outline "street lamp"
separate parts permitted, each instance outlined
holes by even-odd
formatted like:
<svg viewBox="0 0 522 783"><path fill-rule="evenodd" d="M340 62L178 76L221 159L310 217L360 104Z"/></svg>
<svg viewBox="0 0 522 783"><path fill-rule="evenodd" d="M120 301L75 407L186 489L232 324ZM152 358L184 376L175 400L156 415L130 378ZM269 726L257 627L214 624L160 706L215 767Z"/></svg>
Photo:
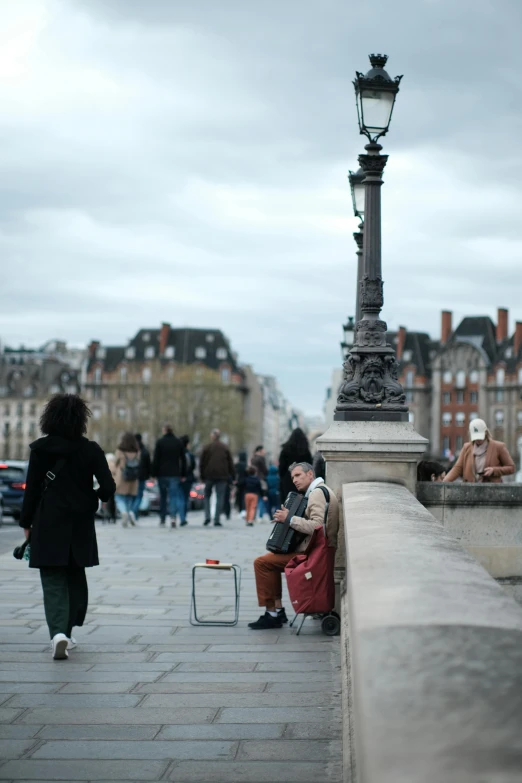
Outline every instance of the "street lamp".
<svg viewBox="0 0 522 783"><path fill-rule="evenodd" d="M363 233L364 216L365 200L365 187L364 182L365 178L365 174L362 168L359 168L357 172L349 171L348 179L350 184L354 214L361 221L358 227L358 231L353 233L353 236L357 246L357 269L356 292L356 320L357 322L361 319L360 300L360 283L362 278Z"/></svg>
<svg viewBox="0 0 522 783"><path fill-rule="evenodd" d="M342 353L343 357L343 361L346 361L350 353L352 347L354 343L354 336L355 325L353 316L349 316L347 323L343 327L343 331L344 339L341 345Z"/></svg>
<svg viewBox="0 0 522 783"><path fill-rule="evenodd" d="M371 420L408 421L408 414L404 391L398 381L398 366L394 350L386 341L387 324L378 317L384 304L383 293L381 250L381 197L382 175L388 156L380 154L382 149L377 140L387 133L402 76L391 79L384 69L388 57L384 55L370 55L371 69L365 76L357 71L354 83L360 132L368 137L365 153L358 158L364 177L365 196L362 259L362 272L359 285L359 294L361 315L355 329L355 339L344 365L344 379L341 385L334 418L338 420Z"/></svg>

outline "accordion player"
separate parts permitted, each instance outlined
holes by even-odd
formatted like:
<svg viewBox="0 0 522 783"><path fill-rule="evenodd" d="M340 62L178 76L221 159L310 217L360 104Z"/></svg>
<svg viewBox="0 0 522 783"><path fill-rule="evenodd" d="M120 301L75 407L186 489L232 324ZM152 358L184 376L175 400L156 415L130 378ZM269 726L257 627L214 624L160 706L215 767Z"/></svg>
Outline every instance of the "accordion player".
<svg viewBox="0 0 522 783"><path fill-rule="evenodd" d="M290 522L294 516L303 516L307 506L308 498L297 492L290 492L285 501L284 506L289 512L287 518L284 522L276 522L274 525L266 545L267 550L276 554L285 554L294 552L306 536L290 526Z"/></svg>

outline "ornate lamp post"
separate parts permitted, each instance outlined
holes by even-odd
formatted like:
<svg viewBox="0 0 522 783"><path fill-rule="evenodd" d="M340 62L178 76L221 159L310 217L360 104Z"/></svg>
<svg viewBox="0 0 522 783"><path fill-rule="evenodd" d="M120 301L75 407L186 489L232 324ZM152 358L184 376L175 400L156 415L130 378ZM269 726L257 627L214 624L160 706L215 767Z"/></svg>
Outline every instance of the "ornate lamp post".
<svg viewBox="0 0 522 783"><path fill-rule="evenodd" d="M354 83L360 132L368 138L365 154L359 156L359 161L364 177L365 196L362 259L362 273L359 292L361 316L356 325L354 344L344 364L344 379L341 385L334 419L339 420L366 420L407 421L408 415L404 392L398 381L398 368L394 350L386 341L387 324L379 318L383 303L383 287L381 267L381 195L382 175L388 156L380 154L382 149L377 140L387 133L402 76L391 79L384 69L388 57L384 55L370 55L371 69L365 76L357 71Z"/></svg>
<svg viewBox="0 0 522 783"><path fill-rule="evenodd" d="M354 214L361 221L358 227L358 231L353 233L353 236L357 246L357 271L356 294L356 319L357 323L361 319L360 300L360 283L363 273L363 237L364 219L365 197L365 187L364 182L365 178L365 174L361 167L357 172L349 171L348 179L350 184Z"/></svg>

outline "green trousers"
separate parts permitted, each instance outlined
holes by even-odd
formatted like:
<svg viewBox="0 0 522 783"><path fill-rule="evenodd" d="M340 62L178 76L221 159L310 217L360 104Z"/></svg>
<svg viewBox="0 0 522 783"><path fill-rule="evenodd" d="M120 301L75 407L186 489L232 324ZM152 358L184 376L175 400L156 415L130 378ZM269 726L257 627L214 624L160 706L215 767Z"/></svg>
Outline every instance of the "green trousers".
<svg viewBox="0 0 522 783"><path fill-rule="evenodd" d="M58 633L62 633L70 638L73 626L82 626L88 609L88 587L84 568L71 561L68 566L58 567L46 567L40 568L40 574L43 591L44 608L51 639Z"/></svg>

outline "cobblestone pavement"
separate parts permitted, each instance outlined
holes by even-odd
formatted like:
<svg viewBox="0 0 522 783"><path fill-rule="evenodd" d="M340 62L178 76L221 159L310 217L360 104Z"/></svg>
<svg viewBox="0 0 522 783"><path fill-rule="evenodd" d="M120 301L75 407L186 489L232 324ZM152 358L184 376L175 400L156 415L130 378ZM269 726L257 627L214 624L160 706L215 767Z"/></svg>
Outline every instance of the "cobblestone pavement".
<svg viewBox="0 0 522 783"><path fill-rule="evenodd" d="M90 606L86 625L75 634L79 644L67 661L52 661L44 621L38 572L15 560L9 552L0 557L0 781L167 781L201 783L281 783L341 780L339 641L324 636L315 620L307 620L299 638L288 626L279 631L250 631L246 624L260 614L255 597L252 558L263 551L270 526L267 522L248 529L238 517L220 528L203 528L201 513L193 513L186 529L159 529L157 517L140 521L138 528L98 525L101 567L89 570ZM209 557L240 564L243 568L240 623L236 628L193 627L188 623L191 565ZM205 616L231 617L233 590L229 572L200 572L198 611Z"/></svg>

